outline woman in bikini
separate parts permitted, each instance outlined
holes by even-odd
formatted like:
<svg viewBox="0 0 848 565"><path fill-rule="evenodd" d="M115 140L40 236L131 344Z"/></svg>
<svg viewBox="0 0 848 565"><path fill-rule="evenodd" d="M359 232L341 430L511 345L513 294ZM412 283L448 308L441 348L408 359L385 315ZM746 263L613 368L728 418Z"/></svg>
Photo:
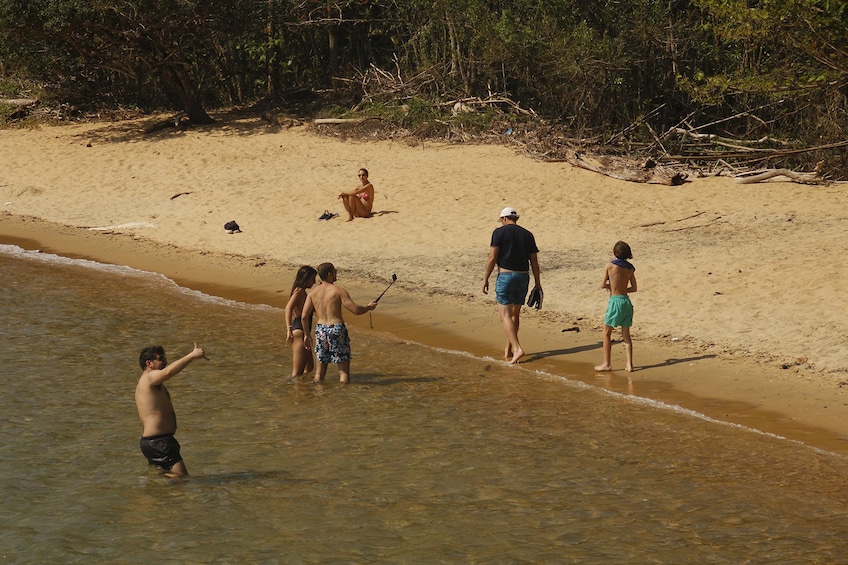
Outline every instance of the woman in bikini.
<svg viewBox="0 0 848 565"><path fill-rule="evenodd" d="M301 266L297 272L292 288L289 300L285 308L285 317L287 329L286 341L292 345L292 372L291 379L307 374L314 369L314 360L311 350L304 345L305 331L312 325L308 321L305 327L302 320L302 311L307 295L306 290L315 285L317 272L312 266Z"/></svg>
<svg viewBox="0 0 848 565"><path fill-rule="evenodd" d="M372 210L374 195L374 188L368 179L368 172L365 168L358 170L358 176L360 181L360 185L350 192L343 192L337 197L342 200L349 217L347 221L351 221L356 217L370 217L372 214Z"/></svg>

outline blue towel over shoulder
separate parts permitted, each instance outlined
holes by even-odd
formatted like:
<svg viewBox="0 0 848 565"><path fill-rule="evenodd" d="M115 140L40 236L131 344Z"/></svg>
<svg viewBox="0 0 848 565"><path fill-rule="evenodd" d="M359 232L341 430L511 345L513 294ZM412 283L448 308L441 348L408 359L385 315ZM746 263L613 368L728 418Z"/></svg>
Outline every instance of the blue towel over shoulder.
<svg viewBox="0 0 848 565"><path fill-rule="evenodd" d="M615 265L629 269L635 271L635 266L633 265L629 262L625 260L616 258L610 262Z"/></svg>

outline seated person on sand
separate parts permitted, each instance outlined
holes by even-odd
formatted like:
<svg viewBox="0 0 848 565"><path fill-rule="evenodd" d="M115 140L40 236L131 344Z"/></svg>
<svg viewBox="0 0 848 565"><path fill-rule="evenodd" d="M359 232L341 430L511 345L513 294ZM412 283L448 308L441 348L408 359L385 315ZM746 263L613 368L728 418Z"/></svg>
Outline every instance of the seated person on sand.
<svg viewBox="0 0 848 565"><path fill-rule="evenodd" d="M372 214L372 209L374 197L374 188L368 179L368 171L364 168L359 170L358 174L361 184L352 191L339 194L338 199L342 199L345 208L349 217L347 221L351 221L356 217L370 217Z"/></svg>

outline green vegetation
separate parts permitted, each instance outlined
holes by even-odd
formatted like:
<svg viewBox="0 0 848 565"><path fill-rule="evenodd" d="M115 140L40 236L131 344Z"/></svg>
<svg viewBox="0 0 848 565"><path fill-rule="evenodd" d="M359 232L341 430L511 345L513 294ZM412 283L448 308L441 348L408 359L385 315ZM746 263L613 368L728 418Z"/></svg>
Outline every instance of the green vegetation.
<svg viewBox="0 0 848 565"><path fill-rule="evenodd" d="M504 125L536 120L561 137L602 143L614 139L619 148L639 149L655 154L694 154L685 136L669 133L687 129L702 151L722 151L722 146L708 145L706 134L739 140L757 148L775 146L775 140L795 148L825 147L848 139L848 8L846 0L403 0L247 0L239 2L213 0L0 0L0 97L25 97L23 84L44 84L37 97L45 104L64 105L70 112L170 109L184 111L192 124L211 123L207 108L273 106L327 116L379 118L378 122L425 136L501 132ZM806 167L825 159L828 175L848 179L848 151L843 147L774 156L761 162L769 166ZM452 101L476 100L470 111L455 111ZM0 118L12 113L4 104Z"/></svg>

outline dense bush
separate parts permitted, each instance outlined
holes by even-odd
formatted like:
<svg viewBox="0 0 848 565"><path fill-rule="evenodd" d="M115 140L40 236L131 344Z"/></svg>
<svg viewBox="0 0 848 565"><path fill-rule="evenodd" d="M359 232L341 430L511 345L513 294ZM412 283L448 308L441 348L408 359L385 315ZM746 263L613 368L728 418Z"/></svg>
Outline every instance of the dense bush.
<svg viewBox="0 0 848 565"><path fill-rule="evenodd" d="M206 107L240 106L302 90L319 92L342 112L353 108L386 113L402 110L406 125L416 118L431 124L441 102L466 97L505 97L579 138L613 139L657 151L672 128L800 148L838 143L848 138L848 9L845 2L829 0L471 0L250 0L235 2L217 0L0 0L0 77L42 85L46 97L77 107L180 108L196 123L210 122ZM824 157L831 172L846 178L848 170L843 149L783 156L784 164L803 166ZM381 98L365 77L375 68L397 78Z"/></svg>

